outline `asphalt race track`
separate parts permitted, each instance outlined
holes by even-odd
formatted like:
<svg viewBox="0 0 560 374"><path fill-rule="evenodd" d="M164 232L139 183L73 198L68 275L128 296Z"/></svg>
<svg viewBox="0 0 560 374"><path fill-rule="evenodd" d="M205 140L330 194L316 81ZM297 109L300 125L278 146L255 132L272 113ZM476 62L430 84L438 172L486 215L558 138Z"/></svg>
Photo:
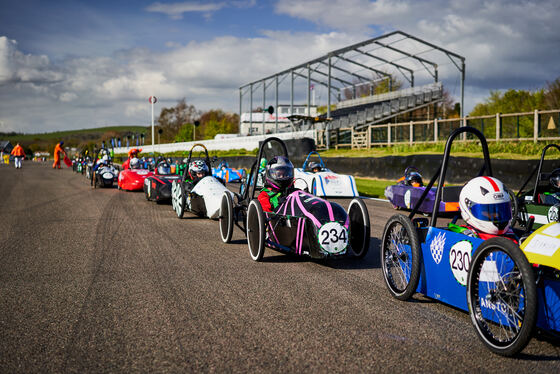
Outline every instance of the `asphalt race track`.
<svg viewBox="0 0 560 374"><path fill-rule="evenodd" d="M433 372L511 372L560 373L560 343L543 337L534 338L518 358L508 359L490 353L478 339L467 314L417 295L409 302L396 301L387 292L380 269L379 240L385 222L395 212L387 203L367 200L372 223L372 244L365 260L311 261L267 250L263 263L252 262L246 242L239 229L234 232L234 245L221 243L217 222L187 215L180 221L169 206L145 201L143 193L122 192L115 189L92 189L85 178L69 169L53 170L48 165L25 162L22 170L0 165L0 373L57 372L99 373L106 372ZM346 208L349 201L340 201Z"/></svg>

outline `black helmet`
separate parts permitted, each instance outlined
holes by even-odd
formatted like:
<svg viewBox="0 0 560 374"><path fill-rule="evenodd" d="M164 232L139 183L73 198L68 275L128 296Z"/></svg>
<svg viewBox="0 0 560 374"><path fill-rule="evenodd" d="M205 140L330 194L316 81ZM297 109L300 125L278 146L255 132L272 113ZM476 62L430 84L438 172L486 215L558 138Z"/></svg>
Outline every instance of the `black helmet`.
<svg viewBox="0 0 560 374"><path fill-rule="evenodd" d="M157 174L162 175L167 175L171 174L171 168L169 164L165 161L161 161L157 166Z"/></svg>
<svg viewBox="0 0 560 374"><path fill-rule="evenodd" d="M410 171L405 177L405 183L410 186L418 187L422 187L423 185L422 176L416 171Z"/></svg>
<svg viewBox="0 0 560 374"><path fill-rule="evenodd" d="M288 187L292 184L294 176L294 167L290 160L286 157L282 156L274 156L268 163L266 167L266 177L265 184L270 187L277 190L282 190Z"/></svg>
<svg viewBox="0 0 560 374"><path fill-rule="evenodd" d="M321 171L322 168L320 163L316 162L310 162L308 166L308 169L314 172L315 172L315 169L319 169L316 171Z"/></svg>
<svg viewBox="0 0 560 374"><path fill-rule="evenodd" d="M558 190L560 190L560 169L555 169L550 175L549 180L552 187Z"/></svg>

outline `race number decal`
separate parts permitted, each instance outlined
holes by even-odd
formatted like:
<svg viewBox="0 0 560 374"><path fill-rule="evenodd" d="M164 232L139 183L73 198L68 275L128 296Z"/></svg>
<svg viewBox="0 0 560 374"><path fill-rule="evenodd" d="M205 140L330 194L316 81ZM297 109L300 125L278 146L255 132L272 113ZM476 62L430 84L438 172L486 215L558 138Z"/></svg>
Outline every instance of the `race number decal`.
<svg viewBox="0 0 560 374"><path fill-rule="evenodd" d="M548 211L547 217L549 223L559 221L559 209L558 205L553 205Z"/></svg>
<svg viewBox="0 0 560 374"><path fill-rule="evenodd" d="M407 209L411 209L411 191L410 189L406 191L404 195L404 202Z"/></svg>
<svg viewBox="0 0 560 374"><path fill-rule="evenodd" d="M319 230L318 235L318 239L321 246L326 252L333 254L341 253L346 249L348 241L348 233L346 228L337 222L329 222L322 226Z"/></svg>
<svg viewBox="0 0 560 374"><path fill-rule="evenodd" d="M458 242L451 247L450 252L450 256L449 261L451 269L455 278L461 285L466 286L467 280L467 275L470 267L472 248L473 248L471 242L464 240Z"/></svg>

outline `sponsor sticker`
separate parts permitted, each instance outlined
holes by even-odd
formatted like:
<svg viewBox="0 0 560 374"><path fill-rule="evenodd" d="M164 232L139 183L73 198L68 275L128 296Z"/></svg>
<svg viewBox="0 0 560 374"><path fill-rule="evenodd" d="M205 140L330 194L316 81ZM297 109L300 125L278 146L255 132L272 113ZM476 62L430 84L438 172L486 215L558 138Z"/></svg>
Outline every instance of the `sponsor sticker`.
<svg viewBox="0 0 560 374"><path fill-rule="evenodd" d="M435 263L439 265L441 261L445 244L445 240L446 238L444 233L440 232L432 241L430 244L430 251L433 259Z"/></svg>

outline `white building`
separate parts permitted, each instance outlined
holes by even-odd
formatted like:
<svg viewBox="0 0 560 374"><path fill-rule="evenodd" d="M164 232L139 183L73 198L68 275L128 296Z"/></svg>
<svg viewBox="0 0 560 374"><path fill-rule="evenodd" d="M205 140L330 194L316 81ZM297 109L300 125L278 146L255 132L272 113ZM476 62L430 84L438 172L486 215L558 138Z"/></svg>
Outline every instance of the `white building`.
<svg viewBox="0 0 560 374"><path fill-rule="evenodd" d="M288 116L292 115L312 116L313 117L317 116L317 106L310 106L308 114L307 105L293 105L293 113L292 113L290 105L280 105L276 108L276 112L272 114L265 112L242 113L240 120L240 135L257 135L268 134L278 132L292 131L294 130L291 126L291 122L288 118Z"/></svg>

